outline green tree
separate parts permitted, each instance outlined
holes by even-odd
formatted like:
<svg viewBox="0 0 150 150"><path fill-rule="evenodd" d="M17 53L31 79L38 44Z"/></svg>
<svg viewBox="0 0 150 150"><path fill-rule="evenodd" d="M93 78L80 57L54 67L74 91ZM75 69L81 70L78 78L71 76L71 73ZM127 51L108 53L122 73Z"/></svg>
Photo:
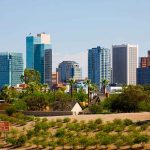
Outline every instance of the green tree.
<svg viewBox="0 0 150 150"><path fill-rule="evenodd" d="M70 86L70 90L71 98L73 97L73 85L75 84L75 80L71 78L68 80L68 82Z"/></svg>
<svg viewBox="0 0 150 150"><path fill-rule="evenodd" d="M21 78L21 81L26 83L27 84L31 82L39 83L40 81L40 73L39 72L32 69L25 69L24 71L24 75L21 75L20 80Z"/></svg>
<svg viewBox="0 0 150 150"><path fill-rule="evenodd" d="M91 80L87 79L86 82L85 82L88 87L88 106L90 103L90 90L91 84Z"/></svg>
<svg viewBox="0 0 150 150"><path fill-rule="evenodd" d="M106 92L106 87L109 83L109 80L105 79L103 79L101 83L102 83L103 89L103 94L107 93Z"/></svg>

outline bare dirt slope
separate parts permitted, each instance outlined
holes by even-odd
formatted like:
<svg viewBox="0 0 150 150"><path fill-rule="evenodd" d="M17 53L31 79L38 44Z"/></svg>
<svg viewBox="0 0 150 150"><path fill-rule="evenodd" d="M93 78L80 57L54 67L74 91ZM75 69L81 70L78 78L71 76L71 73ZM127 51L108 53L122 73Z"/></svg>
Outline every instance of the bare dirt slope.
<svg viewBox="0 0 150 150"><path fill-rule="evenodd" d="M56 116L46 117L50 120L53 119L62 118L62 119L66 117L68 117L72 119L77 119L78 121L85 120L85 121L94 120L98 118L101 118L104 122L111 121L115 119L125 119L127 118L132 120L136 122L137 121L139 121L150 120L150 112L143 112L141 113L125 113L109 114L96 114L86 115L68 116Z"/></svg>

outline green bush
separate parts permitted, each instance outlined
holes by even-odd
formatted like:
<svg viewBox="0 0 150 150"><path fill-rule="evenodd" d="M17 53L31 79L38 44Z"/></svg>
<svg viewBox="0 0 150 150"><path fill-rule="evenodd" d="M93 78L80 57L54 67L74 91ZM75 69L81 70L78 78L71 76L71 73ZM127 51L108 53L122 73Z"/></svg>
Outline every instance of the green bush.
<svg viewBox="0 0 150 150"><path fill-rule="evenodd" d="M147 135L142 135L140 134L135 137L134 138L134 143L143 143L144 142L145 143L149 141L149 136Z"/></svg>
<svg viewBox="0 0 150 150"><path fill-rule="evenodd" d="M97 114L102 113L103 109L101 105L100 104L96 104L91 106L90 105L89 109L93 114Z"/></svg>
<svg viewBox="0 0 150 150"><path fill-rule="evenodd" d="M34 130L28 130L26 136L27 134L27 139L31 139L32 138L34 134Z"/></svg>
<svg viewBox="0 0 150 150"><path fill-rule="evenodd" d="M27 136L25 135L20 135L18 139L16 144L17 146L21 146L25 144L27 140Z"/></svg>
<svg viewBox="0 0 150 150"><path fill-rule="evenodd" d="M150 112L150 103L149 102L141 101L138 105L139 111L145 111Z"/></svg>
<svg viewBox="0 0 150 150"><path fill-rule="evenodd" d="M12 107L8 107L6 110L6 114L9 116L10 116L14 113L16 113L16 111L17 111L15 107L11 106Z"/></svg>
<svg viewBox="0 0 150 150"><path fill-rule="evenodd" d="M25 101L21 100L15 100L13 104L13 105L15 108L15 109L19 111L23 111L27 110L27 105Z"/></svg>
<svg viewBox="0 0 150 150"><path fill-rule="evenodd" d="M48 120L48 119L44 117L42 120L42 122L47 122Z"/></svg>
<svg viewBox="0 0 150 150"><path fill-rule="evenodd" d="M97 124L102 124L102 119L98 118L100 119L96 119L95 122Z"/></svg>
<svg viewBox="0 0 150 150"><path fill-rule="evenodd" d="M64 123L70 122L71 119L67 117L66 116L63 120Z"/></svg>
<svg viewBox="0 0 150 150"><path fill-rule="evenodd" d="M134 124L133 123L133 121L129 119L124 119L123 122L124 125L127 126Z"/></svg>
<svg viewBox="0 0 150 150"><path fill-rule="evenodd" d="M57 122L62 122L62 119L61 118L57 118L56 121Z"/></svg>

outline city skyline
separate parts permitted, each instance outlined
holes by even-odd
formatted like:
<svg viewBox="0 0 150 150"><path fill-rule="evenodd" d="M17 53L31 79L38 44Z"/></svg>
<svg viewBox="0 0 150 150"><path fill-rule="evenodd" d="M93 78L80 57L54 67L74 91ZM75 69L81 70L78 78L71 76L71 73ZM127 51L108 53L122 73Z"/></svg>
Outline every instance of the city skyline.
<svg viewBox="0 0 150 150"><path fill-rule="evenodd" d="M88 1L84 0L80 1L71 1L67 0L63 1L53 0L37 0L36 3L32 1L27 0L23 2L16 0L11 1L7 0L1 0L0 5L0 12L1 20L0 29L1 35L0 39L1 41L0 52L4 51L8 51L23 52L25 61L25 37L30 33L34 35L41 32L45 32L50 34L52 38L53 58L53 72L61 61L66 60L73 60L78 62L83 70L83 77L87 76L87 50L91 47L95 47L99 45L106 47L111 49L111 46L117 44L123 44L127 43L132 44L139 44L139 56L146 56L146 52L150 49L149 38L150 30L149 32L150 20L150 15L146 15L150 13L149 7L150 1L146 0L131 0L121 1L117 0L113 1L96 0L92 1Z"/></svg>

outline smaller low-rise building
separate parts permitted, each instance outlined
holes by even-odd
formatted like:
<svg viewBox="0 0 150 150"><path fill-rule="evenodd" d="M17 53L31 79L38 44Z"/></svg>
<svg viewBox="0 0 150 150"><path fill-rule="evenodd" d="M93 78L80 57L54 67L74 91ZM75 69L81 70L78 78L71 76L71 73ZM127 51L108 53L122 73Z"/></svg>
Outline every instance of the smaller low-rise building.
<svg viewBox="0 0 150 150"><path fill-rule="evenodd" d="M122 89L122 86L112 85L110 85L106 87L106 93L111 94L117 94L121 93Z"/></svg>

